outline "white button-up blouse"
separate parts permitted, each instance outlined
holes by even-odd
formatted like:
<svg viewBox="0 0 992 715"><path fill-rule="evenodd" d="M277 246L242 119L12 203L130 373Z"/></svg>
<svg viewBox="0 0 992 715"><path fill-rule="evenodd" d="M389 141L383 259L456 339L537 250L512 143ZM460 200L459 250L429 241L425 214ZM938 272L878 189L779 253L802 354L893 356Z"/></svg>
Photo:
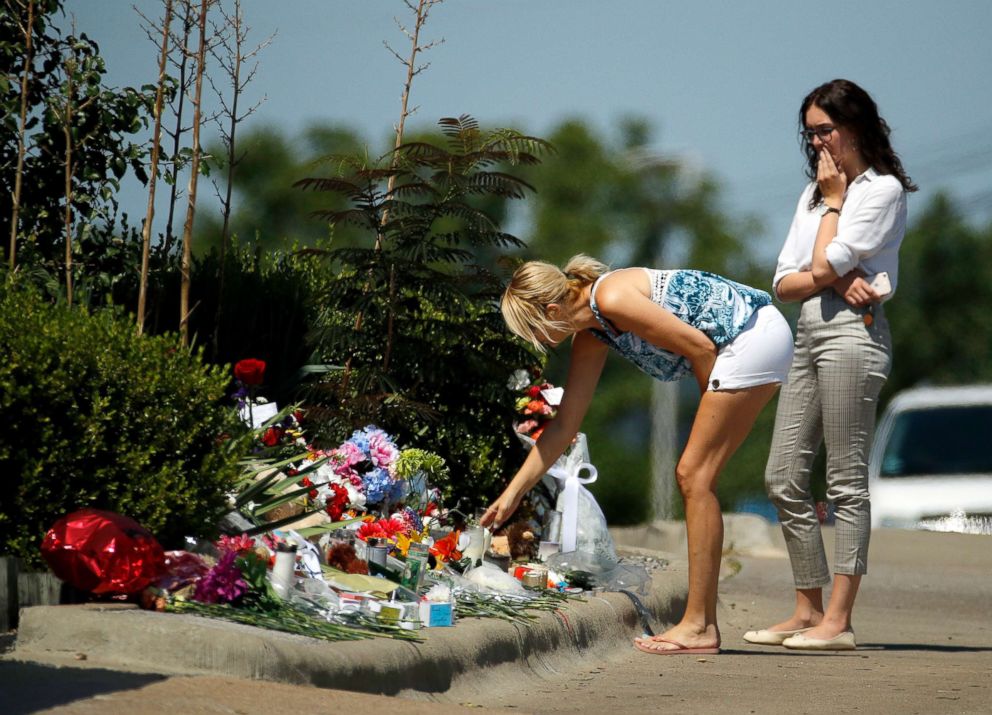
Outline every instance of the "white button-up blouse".
<svg viewBox="0 0 992 715"><path fill-rule="evenodd" d="M868 169L848 186L838 224L837 235L826 248L826 258L834 270L840 277L857 268L869 276L884 271L888 273L892 291L886 299L895 293L898 281L898 250L905 234L907 209L906 195L900 182L894 176L878 174L874 169ZM777 295L777 285L786 275L811 269L813 249L821 217L825 208L822 204L809 210L809 202L817 185L811 182L802 193L787 237L779 256L773 283L773 293Z"/></svg>

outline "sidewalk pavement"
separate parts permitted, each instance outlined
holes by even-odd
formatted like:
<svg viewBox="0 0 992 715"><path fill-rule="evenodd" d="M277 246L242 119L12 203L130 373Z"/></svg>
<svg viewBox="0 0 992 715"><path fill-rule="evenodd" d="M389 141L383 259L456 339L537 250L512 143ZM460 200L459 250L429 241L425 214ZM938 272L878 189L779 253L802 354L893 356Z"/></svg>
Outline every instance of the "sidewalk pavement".
<svg viewBox="0 0 992 715"><path fill-rule="evenodd" d="M462 619L452 628L423 629L423 644L380 638L350 642L328 642L195 616L144 611L128 605L103 604L33 607L22 610L15 650L0 659L47 666L98 669L144 673L230 677L453 702L479 701L498 679L508 687L523 674L566 672L575 667L576 660L589 662L630 647L631 639L643 631L634 603L621 592L586 593L584 602L571 602L558 612L542 614L527 627L495 619ZM657 629L680 618L686 598L686 574L684 556L684 528L675 523L657 522L653 525L612 530L620 553L647 554L669 560L667 569L654 573L649 594L641 598ZM768 522L756 517L727 518L728 543L748 543L752 551L774 553Z"/></svg>

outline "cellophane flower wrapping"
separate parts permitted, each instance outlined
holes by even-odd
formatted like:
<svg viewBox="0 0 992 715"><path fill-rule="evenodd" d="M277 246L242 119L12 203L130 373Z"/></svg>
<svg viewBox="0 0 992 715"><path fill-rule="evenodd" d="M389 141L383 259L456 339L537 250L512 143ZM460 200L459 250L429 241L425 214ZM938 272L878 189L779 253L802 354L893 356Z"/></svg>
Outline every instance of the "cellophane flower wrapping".
<svg viewBox="0 0 992 715"><path fill-rule="evenodd" d="M579 485L578 490L578 504L575 518L576 528L576 551L586 553L603 562L618 562L615 546L604 515L593 494L585 486ZM580 432L562 456L552 465L552 469L570 474L576 472L582 463L591 463L585 434ZM552 495L556 510L563 513L562 519L565 523L573 517L565 512L563 483L546 473L542 478L542 482ZM525 445L532 448L536 440L518 432L518 436Z"/></svg>
<svg viewBox="0 0 992 715"><path fill-rule="evenodd" d="M165 553L155 537L134 520L119 514L85 507L57 521L46 534L41 545L42 556L57 577L77 589L99 595L122 595L138 593L165 572Z"/></svg>

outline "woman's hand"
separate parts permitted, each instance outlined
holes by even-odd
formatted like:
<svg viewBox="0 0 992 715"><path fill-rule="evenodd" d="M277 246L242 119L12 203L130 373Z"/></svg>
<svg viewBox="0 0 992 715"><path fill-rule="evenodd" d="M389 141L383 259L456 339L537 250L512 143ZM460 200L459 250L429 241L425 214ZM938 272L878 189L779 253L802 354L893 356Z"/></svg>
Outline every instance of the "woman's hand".
<svg viewBox="0 0 992 715"><path fill-rule="evenodd" d="M496 528L505 524L519 506L522 499L564 452L578 432L583 418L591 401L606 359L608 347L587 331L580 331L572 341L570 365L564 395L556 417L550 421L521 467L496 501L491 504L480 519L481 525Z"/></svg>
<svg viewBox="0 0 992 715"><path fill-rule="evenodd" d="M860 271L855 270L836 280L832 285L834 291L844 299L850 305L854 307L862 307L881 299L864 278Z"/></svg>
<svg viewBox="0 0 992 715"><path fill-rule="evenodd" d="M491 525L494 530L504 524L515 511L518 507L523 495L515 492L508 487L496 501L487 508L480 520L480 525L486 527Z"/></svg>
<svg viewBox="0 0 992 715"><path fill-rule="evenodd" d="M817 182L826 205L838 209L842 207L847 186L847 178L842 169L837 166L829 152L825 148L820 151L817 169Z"/></svg>

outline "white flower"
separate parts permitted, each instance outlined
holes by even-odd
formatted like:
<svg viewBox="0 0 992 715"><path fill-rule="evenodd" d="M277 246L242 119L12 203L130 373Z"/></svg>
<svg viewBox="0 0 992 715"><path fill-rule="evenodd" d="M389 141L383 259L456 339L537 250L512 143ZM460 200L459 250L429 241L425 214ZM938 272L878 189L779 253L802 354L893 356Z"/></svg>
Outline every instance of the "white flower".
<svg viewBox="0 0 992 715"><path fill-rule="evenodd" d="M515 392L520 391L528 387L530 383L530 377L528 372L523 369L516 369L511 375L507 383L508 389Z"/></svg>
<svg viewBox="0 0 992 715"><path fill-rule="evenodd" d="M342 483L347 490L350 504L350 506L357 508L363 508L366 504L366 496L347 480L343 480Z"/></svg>
<svg viewBox="0 0 992 715"><path fill-rule="evenodd" d="M440 522L438 518L434 516L423 517L423 524L424 528L428 530L437 528L440 526ZM433 543L433 540L430 542Z"/></svg>

